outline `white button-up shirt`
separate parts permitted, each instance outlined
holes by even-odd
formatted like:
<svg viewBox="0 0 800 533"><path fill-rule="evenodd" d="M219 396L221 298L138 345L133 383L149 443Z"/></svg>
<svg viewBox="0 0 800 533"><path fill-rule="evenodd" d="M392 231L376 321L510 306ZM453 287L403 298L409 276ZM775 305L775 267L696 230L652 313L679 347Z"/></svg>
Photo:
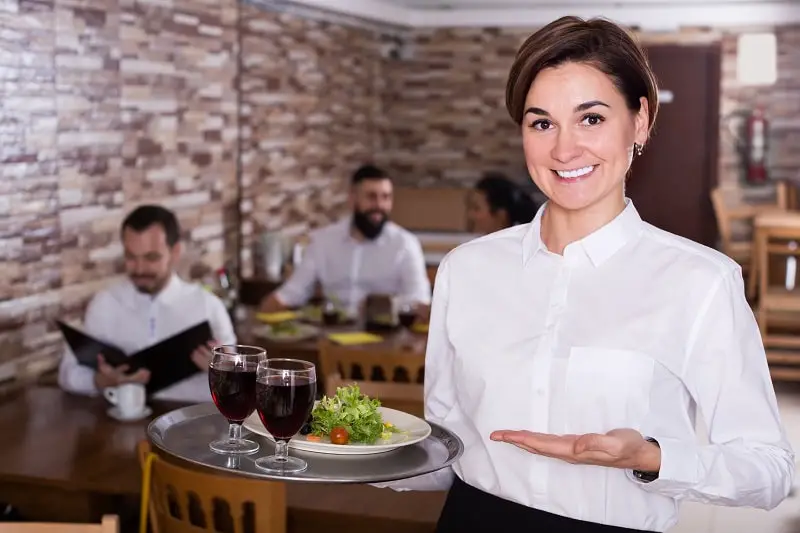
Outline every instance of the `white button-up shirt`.
<svg viewBox="0 0 800 533"><path fill-rule="evenodd" d="M349 312L354 313L362 301L370 294L389 294L409 303L429 303L431 296L430 282L427 276L425 262L420 241L415 235L390 221L386 223L380 235L374 240L357 240L351 234L351 217L342 220L314 232L298 267L290 278L277 292L278 299L286 306L295 307L302 305L312 296L315 282L319 280L326 296L337 298Z"/></svg>
<svg viewBox="0 0 800 533"><path fill-rule="evenodd" d="M221 344L235 344L236 338L230 317L224 305L220 299L196 283L189 283L174 275L161 292L154 296L140 293L128 279L116 283L96 294L88 305L83 326L85 332L101 341L116 346L129 355L170 337L203 321L208 321L215 340ZM64 389L75 393L93 394L97 392L94 382L94 370L80 364L68 346L61 360L59 371L59 384ZM189 402L211 402L207 373L200 372L156 393L153 398Z"/></svg>
<svg viewBox="0 0 800 533"><path fill-rule="evenodd" d="M720 253L643 223L629 199L625 210L609 224L565 248L563 256L549 252L540 237L542 208L531 223L503 230L458 247L441 263L435 285L426 362L425 397L427 418L457 433L463 440L466 452L451 469L468 484L520 504L581 520L644 530L664 531L676 522L680 500L773 508L788 494L795 470L794 457L781 425L760 334L744 295L740 267ZM640 482L624 469L572 464L528 453L510 444L490 441L493 430L518 429L557 434L603 433L616 428L633 428L661 443L662 460L659 479L650 483ZM389 484L397 489L443 489L452 482L452 471ZM710 443L698 442L694 424L698 409L708 429Z"/></svg>

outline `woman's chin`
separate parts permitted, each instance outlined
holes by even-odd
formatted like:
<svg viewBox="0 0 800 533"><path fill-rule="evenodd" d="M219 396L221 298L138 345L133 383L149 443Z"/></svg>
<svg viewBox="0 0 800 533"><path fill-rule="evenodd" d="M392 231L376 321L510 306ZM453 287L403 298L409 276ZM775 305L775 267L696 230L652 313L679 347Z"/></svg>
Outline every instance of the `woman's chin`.
<svg viewBox="0 0 800 533"><path fill-rule="evenodd" d="M555 193L550 199L550 203L563 210L570 211L579 211L587 209L596 204L599 199L597 195L573 194L560 192L562 193Z"/></svg>
<svg viewBox="0 0 800 533"><path fill-rule="evenodd" d="M624 207L624 194L621 184L618 188L615 184L611 188L592 186L587 182L582 186L574 187L554 187L547 191L550 203L555 205L564 210L573 212L585 210L591 208L593 212L607 204L609 211L618 211L620 202ZM600 185L599 181L594 184Z"/></svg>

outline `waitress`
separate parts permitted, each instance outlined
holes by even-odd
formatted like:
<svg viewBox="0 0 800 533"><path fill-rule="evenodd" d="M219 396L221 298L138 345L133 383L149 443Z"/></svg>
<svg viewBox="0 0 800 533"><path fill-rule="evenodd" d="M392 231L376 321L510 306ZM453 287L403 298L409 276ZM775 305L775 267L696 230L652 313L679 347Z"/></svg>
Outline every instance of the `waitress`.
<svg viewBox="0 0 800 533"><path fill-rule="evenodd" d="M632 159L643 151L654 123L658 107L656 82L642 51L623 29L608 21L564 17L537 31L523 44L513 64L507 86L507 109L520 128L527 167L533 180L548 198L531 223L508 228L462 245L447 256L439 268L435 286L426 362L425 393L426 417L458 434L466 451L450 470L393 484L395 489L450 489L437 529L441 533L472 531L580 532L665 531L676 523L681 501L772 509L786 497L792 484L795 460L781 424L760 335L744 294L740 268L723 254L645 223L623 191ZM699 415L708 429L709 442L699 442L694 428Z"/></svg>

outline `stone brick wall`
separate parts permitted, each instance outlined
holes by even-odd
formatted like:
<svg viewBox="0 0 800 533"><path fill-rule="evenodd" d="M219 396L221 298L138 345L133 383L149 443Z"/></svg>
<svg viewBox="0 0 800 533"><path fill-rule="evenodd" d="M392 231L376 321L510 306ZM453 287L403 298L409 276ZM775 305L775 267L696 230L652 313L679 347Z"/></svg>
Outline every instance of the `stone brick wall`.
<svg viewBox="0 0 800 533"><path fill-rule="evenodd" d="M487 170L505 171L520 178L527 175L523 162L519 132L505 110L505 85L508 72L518 47L529 34L527 30L501 29L460 28L415 30L404 39L402 58L386 61L386 90L383 104L387 115L381 161L390 168L401 183L409 185L459 185L468 186Z"/></svg>
<svg viewBox="0 0 800 533"><path fill-rule="evenodd" d="M358 165L375 160L383 143L379 122L383 111L383 60L380 53L383 31L364 26L338 24L261 10L253 6L242 5L241 107L242 209L242 268L244 276L259 272L258 245L254 236L265 230L279 229L289 234L306 232L309 228L325 224L343 213L346 200L347 180Z"/></svg>
<svg viewBox="0 0 800 533"><path fill-rule="evenodd" d="M51 320L63 316L77 318L91 295L121 271L121 248L117 235L124 215L137 204L154 201L175 209L189 240L182 273L197 272L221 265L224 257L234 257L237 242L236 175L238 128L236 73L238 8L235 0L174 0L168 3L147 0L3 0L0 4L0 133L2 168L0 198L0 363L25 355L27 360L51 361L62 345Z"/></svg>

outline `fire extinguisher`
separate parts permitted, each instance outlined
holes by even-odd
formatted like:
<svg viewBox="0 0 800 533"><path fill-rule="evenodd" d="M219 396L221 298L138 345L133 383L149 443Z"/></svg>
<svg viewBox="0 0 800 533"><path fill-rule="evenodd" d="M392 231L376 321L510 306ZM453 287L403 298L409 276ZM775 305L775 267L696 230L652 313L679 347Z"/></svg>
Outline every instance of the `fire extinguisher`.
<svg viewBox="0 0 800 533"><path fill-rule="evenodd" d="M746 180L752 184L764 184L767 180L766 158L767 152L767 133L768 123L766 119L762 108L756 107L749 115L746 122L746 149L745 153L746 169Z"/></svg>

